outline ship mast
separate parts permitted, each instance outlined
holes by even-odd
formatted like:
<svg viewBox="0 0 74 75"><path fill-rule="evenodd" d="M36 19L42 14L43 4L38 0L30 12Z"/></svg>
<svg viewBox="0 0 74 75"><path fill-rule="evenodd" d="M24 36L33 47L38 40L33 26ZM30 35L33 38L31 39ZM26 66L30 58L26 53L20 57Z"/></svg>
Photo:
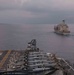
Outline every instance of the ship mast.
<svg viewBox="0 0 74 75"><path fill-rule="evenodd" d="M62 20L62 23L65 24L65 20Z"/></svg>

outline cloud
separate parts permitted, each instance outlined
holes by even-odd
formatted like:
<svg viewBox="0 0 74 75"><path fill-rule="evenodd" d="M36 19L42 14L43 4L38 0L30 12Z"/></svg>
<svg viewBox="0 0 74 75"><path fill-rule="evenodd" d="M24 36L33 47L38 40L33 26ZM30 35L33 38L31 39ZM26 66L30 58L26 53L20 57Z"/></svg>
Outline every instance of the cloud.
<svg viewBox="0 0 74 75"><path fill-rule="evenodd" d="M74 0L0 0L0 8L6 9L4 8L8 9L6 8L11 9L9 8L13 9L12 8L16 9L14 8L18 9L22 8L20 9L25 8L23 9L30 8L35 8L33 7L41 9L46 9L51 10L49 9L56 10L54 9L59 10L64 10L65 12L65 8L67 10L73 10L74 8L73 9L74 5Z"/></svg>
<svg viewBox="0 0 74 75"><path fill-rule="evenodd" d="M71 19L74 19L73 14L74 16L74 9L73 11L74 7L73 9L74 5L74 0L0 0L0 22L5 22L18 23L16 22L21 23L56 23L63 19L69 20L69 22L73 23L73 20Z"/></svg>

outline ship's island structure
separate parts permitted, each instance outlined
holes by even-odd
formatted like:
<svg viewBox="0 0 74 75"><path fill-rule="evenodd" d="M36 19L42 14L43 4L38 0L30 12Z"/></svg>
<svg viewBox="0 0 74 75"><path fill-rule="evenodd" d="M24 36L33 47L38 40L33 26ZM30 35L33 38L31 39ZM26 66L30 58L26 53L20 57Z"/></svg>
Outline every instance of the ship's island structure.
<svg viewBox="0 0 74 75"><path fill-rule="evenodd" d="M22 50L20 51L14 50L0 51L0 75L74 75L74 70L67 61L62 58L57 57L55 54L50 53L46 53L41 50L38 48L37 49L36 43L36 39L34 39L30 42L29 42L27 47L26 50Z"/></svg>
<svg viewBox="0 0 74 75"><path fill-rule="evenodd" d="M62 35L69 35L70 33L68 25L65 23L65 20L62 20L62 23L58 24L59 25L54 26L54 29L55 33Z"/></svg>

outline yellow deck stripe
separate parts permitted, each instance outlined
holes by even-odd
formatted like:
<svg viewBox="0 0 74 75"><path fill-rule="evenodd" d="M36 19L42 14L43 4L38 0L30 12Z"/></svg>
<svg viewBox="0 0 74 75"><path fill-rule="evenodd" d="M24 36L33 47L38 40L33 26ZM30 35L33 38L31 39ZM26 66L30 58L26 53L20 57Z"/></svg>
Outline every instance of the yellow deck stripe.
<svg viewBox="0 0 74 75"><path fill-rule="evenodd" d="M11 50L8 50L7 54L6 54L0 63L0 67L1 69L3 65L11 52Z"/></svg>

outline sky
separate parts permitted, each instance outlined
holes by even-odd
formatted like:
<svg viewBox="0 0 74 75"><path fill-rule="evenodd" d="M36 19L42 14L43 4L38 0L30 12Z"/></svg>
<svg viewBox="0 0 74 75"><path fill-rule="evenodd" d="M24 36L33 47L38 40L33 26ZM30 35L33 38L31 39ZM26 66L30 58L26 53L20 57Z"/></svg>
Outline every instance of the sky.
<svg viewBox="0 0 74 75"><path fill-rule="evenodd" d="M15 24L56 24L60 22L64 19L65 19L67 23L73 24L74 22L74 0L0 0L0 23L4 23Z"/></svg>

